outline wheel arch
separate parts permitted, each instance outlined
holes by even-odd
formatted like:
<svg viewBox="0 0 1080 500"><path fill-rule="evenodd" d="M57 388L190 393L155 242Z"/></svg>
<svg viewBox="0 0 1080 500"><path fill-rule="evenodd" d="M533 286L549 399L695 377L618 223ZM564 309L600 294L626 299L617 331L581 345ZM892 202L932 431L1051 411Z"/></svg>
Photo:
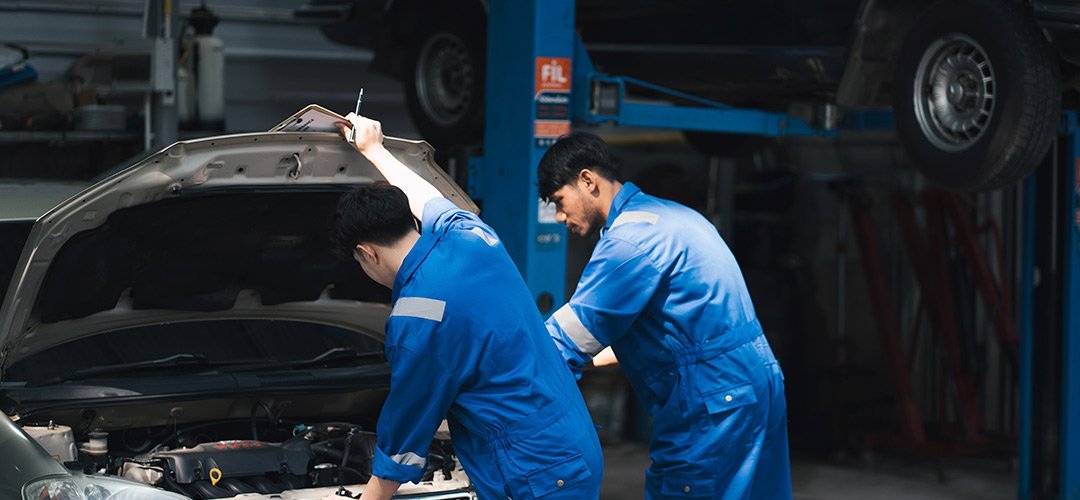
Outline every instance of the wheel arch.
<svg viewBox="0 0 1080 500"><path fill-rule="evenodd" d="M889 104L895 61L910 29L920 13L937 0L863 0L853 27L845 68L837 92L837 103L843 107L883 106ZM1030 0L1000 0L1021 5L1030 6Z"/></svg>
<svg viewBox="0 0 1080 500"><path fill-rule="evenodd" d="M890 99L889 90L893 76L894 63L909 30L920 12L935 0L863 0L852 31L852 39L849 46L845 68L837 93L837 103L843 107L855 107L887 105Z"/></svg>
<svg viewBox="0 0 1080 500"><path fill-rule="evenodd" d="M410 40L419 33L424 19L435 16L460 15L467 19L477 19L485 30L489 5L488 0L388 0L385 5L384 22L379 34L375 49L375 56L371 64L373 70L401 79L406 75L406 60Z"/></svg>

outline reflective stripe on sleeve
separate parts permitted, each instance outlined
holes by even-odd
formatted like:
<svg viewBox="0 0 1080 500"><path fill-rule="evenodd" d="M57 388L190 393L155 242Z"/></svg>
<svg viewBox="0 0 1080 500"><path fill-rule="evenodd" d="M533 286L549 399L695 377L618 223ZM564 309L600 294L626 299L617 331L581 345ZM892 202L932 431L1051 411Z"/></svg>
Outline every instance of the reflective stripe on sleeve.
<svg viewBox="0 0 1080 500"><path fill-rule="evenodd" d="M414 453L409 452L390 456L391 460L399 464L413 467L424 468L427 462L426 458L421 457Z"/></svg>
<svg viewBox="0 0 1080 500"><path fill-rule="evenodd" d="M595 337L583 324L568 303L559 309L553 314L553 318L567 335L582 352L591 356L597 354L604 347Z"/></svg>
<svg viewBox="0 0 1080 500"><path fill-rule="evenodd" d="M401 297L396 302L390 316L403 316L421 318L441 322L444 313L446 302L440 300L418 297Z"/></svg>
<svg viewBox="0 0 1080 500"><path fill-rule="evenodd" d="M486 233L483 229L476 227L473 228L468 231L475 234L481 238L486 244L490 246L494 246L498 243L498 239L495 238Z"/></svg>
<svg viewBox="0 0 1080 500"><path fill-rule="evenodd" d="M620 214L613 222L609 229L613 229L618 226L623 224L639 222L654 224L658 221L659 216L653 213L640 211L628 211Z"/></svg>

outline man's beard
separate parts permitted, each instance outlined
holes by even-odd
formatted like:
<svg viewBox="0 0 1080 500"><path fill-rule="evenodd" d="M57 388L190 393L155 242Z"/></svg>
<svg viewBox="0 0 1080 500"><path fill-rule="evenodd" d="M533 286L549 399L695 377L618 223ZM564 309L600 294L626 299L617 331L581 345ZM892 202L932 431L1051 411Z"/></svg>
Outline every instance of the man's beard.
<svg viewBox="0 0 1080 500"><path fill-rule="evenodd" d="M606 223L599 208L592 205L586 204L584 208L585 221L589 224L587 232L581 236L585 238L591 238L596 235L599 231Z"/></svg>

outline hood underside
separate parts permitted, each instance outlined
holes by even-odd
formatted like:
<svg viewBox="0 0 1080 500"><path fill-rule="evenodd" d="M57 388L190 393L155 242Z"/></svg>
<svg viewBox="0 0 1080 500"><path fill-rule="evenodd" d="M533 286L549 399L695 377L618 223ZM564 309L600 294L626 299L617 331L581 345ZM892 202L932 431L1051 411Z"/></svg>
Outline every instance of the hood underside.
<svg viewBox="0 0 1080 500"><path fill-rule="evenodd" d="M368 279L357 265L334 258L329 245L333 210L342 189L328 189L312 192L291 189L283 192L221 191L210 193L185 193L176 198L116 211L98 228L76 234L66 242L53 259L36 302L33 316L43 324L76 319L114 308L123 297L126 306L136 310L163 309L196 312L224 311L232 307L242 290L250 290L262 305L315 301L326 291L330 299L348 299L369 302L388 302L389 291Z"/></svg>
<svg viewBox="0 0 1080 500"><path fill-rule="evenodd" d="M381 336L390 292L367 278L355 263L338 261L329 245L337 197L355 186L383 179L379 173L335 133L267 133L216 137L178 143L126 170L91 187L40 218L28 238L0 314L0 344L3 368L43 349L107 330L164 322L235 318L288 319L330 324ZM476 207L432 161L433 151L427 143L386 138L387 149L461 207L476 212Z"/></svg>

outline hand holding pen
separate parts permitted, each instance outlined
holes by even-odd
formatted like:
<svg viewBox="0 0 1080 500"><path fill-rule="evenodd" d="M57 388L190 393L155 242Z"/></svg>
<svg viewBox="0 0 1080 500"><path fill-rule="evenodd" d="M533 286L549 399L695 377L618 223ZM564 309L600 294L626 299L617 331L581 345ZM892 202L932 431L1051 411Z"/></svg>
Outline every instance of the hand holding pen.
<svg viewBox="0 0 1080 500"><path fill-rule="evenodd" d="M359 116L359 113L362 102L363 94L363 88L361 88L359 92L358 97L353 115ZM354 127L350 129L346 135L346 138L349 143L355 143L355 124Z"/></svg>

